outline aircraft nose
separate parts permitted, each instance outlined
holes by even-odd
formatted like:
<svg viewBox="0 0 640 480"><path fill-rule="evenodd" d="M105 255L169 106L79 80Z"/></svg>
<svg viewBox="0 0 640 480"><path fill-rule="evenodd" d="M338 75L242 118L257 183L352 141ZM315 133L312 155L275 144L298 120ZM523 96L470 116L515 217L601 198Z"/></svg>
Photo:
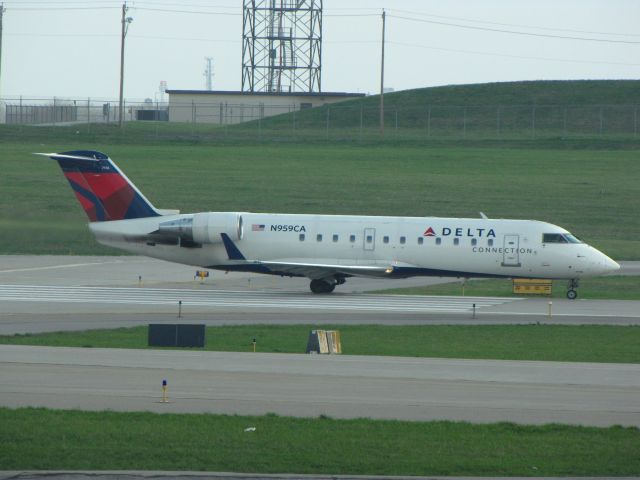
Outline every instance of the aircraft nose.
<svg viewBox="0 0 640 480"><path fill-rule="evenodd" d="M620 269L620 265L615 261L610 258L606 255L601 252L597 252L599 253L599 257L597 262L597 266L598 270L601 270L601 274L612 274Z"/></svg>
<svg viewBox="0 0 640 480"><path fill-rule="evenodd" d="M605 255L604 263L604 267L605 269L608 273L612 273L617 271L621 268L619 264L615 261Z"/></svg>

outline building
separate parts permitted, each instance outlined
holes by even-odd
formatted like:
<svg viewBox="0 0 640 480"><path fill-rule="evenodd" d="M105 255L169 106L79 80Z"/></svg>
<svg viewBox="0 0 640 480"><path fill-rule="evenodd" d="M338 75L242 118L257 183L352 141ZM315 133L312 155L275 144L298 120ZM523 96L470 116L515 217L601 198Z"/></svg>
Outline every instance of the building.
<svg viewBox="0 0 640 480"><path fill-rule="evenodd" d="M176 122L226 124L235 124L291 112L303 109L321 106L364 96L360 93L330 92L326 93L307 93L303 92L281 93L226 91L184 90L167 90L169 97L169 122Z"/></svg>

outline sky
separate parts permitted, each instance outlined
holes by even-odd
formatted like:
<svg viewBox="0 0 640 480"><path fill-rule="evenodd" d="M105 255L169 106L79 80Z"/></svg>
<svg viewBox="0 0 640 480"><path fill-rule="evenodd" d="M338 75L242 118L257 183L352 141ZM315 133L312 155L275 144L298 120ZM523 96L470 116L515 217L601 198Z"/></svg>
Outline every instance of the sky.
<svg viewBox="0 0 640 480"><path fill-rule="evenodd" d="M378 94L380 81L381 12L386 10L385 86L398 90L444 85L526 80L577 79L640 79L640 1L631 0L323 0L322 91ZM99 99L117 99L119 89L121 1L101 0L4 0L0 97ZM160 81L166 81L168 89L205 89L205 57L213 57L213 90L240 90L242 57L242 0L148 0L127 2L130 22L126 43L124 94L126 99L160 99Z"/></svg>

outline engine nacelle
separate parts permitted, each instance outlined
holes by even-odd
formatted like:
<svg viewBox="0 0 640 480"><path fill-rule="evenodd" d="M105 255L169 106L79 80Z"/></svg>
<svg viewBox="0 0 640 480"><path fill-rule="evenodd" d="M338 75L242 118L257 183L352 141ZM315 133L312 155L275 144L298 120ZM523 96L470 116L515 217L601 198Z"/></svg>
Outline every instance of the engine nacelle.
<svg viewBox="0 0 640 480"><path fill-rule="evenodd" d="M198 213L193 215L192 240L197 243L207 244L222 242L221 234L225 233L233 240L241 240L243 236L242 216L238 213L224 213L208 212L206 213Z"/></svg>
<svg viewBox="0 0 640 480"><path fill-rule="evenodd" d="M231 240L241 240L243 236L243 227L242 216L240 213L228 212L223 213L211 212L204 212L183 217L179 219L161 223L158 228L158 232L167 235L169 235L198 244L207 244L222 243L221 233L228 235Z"/></svg>

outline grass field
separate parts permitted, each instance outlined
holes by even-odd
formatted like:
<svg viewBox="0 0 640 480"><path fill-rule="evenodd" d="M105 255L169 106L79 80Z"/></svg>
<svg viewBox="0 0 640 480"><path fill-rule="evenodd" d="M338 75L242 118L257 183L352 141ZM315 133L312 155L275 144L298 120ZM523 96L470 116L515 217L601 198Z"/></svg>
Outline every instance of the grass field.
<svg viewBox="0 0 640 480"><path fill-rule="evenodd" d="M0 469L6 470L171 470L314 474L530 476L637 475L640 471L640 430L633 428L593 428L557 425L537 426L519 426L505 423L484 425L447 422L421 422L315 419L298 419L274 416L254 417L212 415L58 411L35 409L10 410L0 407ZM256 427L256 432L243 432L246 427Z"/></svg>
<svg viewBox="0 0 640 480"><path fill-rule="evenodd" d="M382 293L400 295L438 295L494 296L502 297L517 296L527 296L512 293L512 279L497 279L475 280L471 279L464 282L458 282L418 287L400 288L380 290L376 293ZM598 277L581 279L578 294L580 299L606 299L629 300L640 300L640 277L634 276L612 276L608 277ZM566 298L567 281L554 281L551 298Z"/></svg>
<svg viewBox="0 0 640 480"><path fill-rule="evenodd" d="M56 164L44 158L31 155L32 151L61 151L72 148L93 148L107 152L154 204L161 208L179 208L184 211L264 211L297 213L477 217L480 210L495 218L533 218L559 224L616 259L640 259L640 218L637 214L640 203L640 163L634 150L598 150L406 146L282 145L227 146L174 144L146 145L110 145L79 142L59 144L52 135L49 143L39 144L5 143L1 144L3 173L0 179L0 253L94 254L112 252L97 245L90 237L84 215Z"/></svg>
<svg viewBox="0 0 640 480"><path fill-rule="evenodd" d="M640 326L562 326L533 325L458 325L415 326L345 325L325 326L321 328L340 330L343 354L484 359L628 363L640 363ZM304 353L309 331L319 327L311 325L245 325L239 326L206 327L206 350L251 352L253 338L257 343L257 351L271 353ZM147 348L147 327L5 336L0 336L0 344L109 348Z"/></svg>

